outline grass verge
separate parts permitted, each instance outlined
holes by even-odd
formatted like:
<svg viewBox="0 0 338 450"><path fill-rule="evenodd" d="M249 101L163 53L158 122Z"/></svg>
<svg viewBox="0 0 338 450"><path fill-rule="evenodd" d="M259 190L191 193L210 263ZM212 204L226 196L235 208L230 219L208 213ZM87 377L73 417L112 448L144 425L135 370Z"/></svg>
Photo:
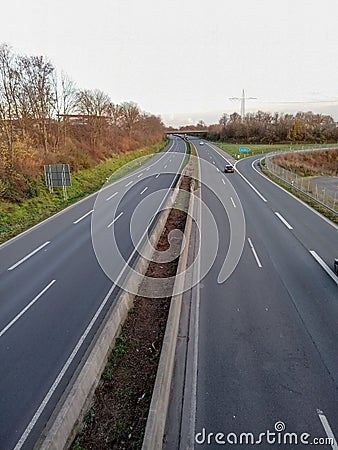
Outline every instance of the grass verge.
<svg viewBox="0 0 338 450"><path fill-rule="evenodd" d="M198 159L198 155L195 146L190 142L189 141L190 150L190 154L193 155L193 169L194 173L198 175L199 174ZM194 182L195 182L194 186L194 190L196 190L200 187L198 178L194 178Z"/></svg>
<svg viewBox="0 0 338 450"><path fill-rule="evenodd" d="M275 176L270 173L264 166L266 164L261 164L261 169L263 173L267 176L273 181L306 203L318 212L333 222L338 224L338 216L337 216L316 202L312 200L287 184Z"/></svg>
<svg viewBox="0 0 338 450"><path fill-rule="evenodd" d="M250 148L250 152L245 153L239 151L240 144L234 144L218 142L214 142L215 145L235 158L239 160L238 155L240 155L240 159L248 156L252 156L264 154L277 151L296 150L311 148L332 147L336 147L338 144L297 144L293 145L285 144L255 144L243 145L243 147Z"/></svg>
<svg viewBox="0 0 338 450"><path fill-rule="evenodd" d="M167 140L158 145L155 145L150 147L112 158L99 164L95 168L78 171L72 174L72 186L67 189L68 199L64 201L61 188L56 188L53 193L50 193L43 179L39 180L38 185L38 196L27 200L21 203L12 203L0 201L0 244L33 226L81 199L100 189L109 177L112 182L124 176L128 173L134 170L151 158L153 154L162 150L167 144Z"/></svg>

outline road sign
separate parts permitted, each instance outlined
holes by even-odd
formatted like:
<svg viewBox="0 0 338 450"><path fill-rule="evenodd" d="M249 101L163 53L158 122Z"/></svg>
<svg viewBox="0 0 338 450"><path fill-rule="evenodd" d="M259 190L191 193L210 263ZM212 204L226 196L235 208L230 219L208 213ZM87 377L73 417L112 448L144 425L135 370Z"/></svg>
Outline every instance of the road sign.
<svg viewBox="0 0 338 450"><path fill-rule="evenodd" d="M71 186L70 171L69 164L57 164L53 165L44 165L45 172L46 184L48 187L54 187Z"/></svg>
<svg viewBox="0 0 338 450"><path fill-rule="evenodd" d="M241 151L239 152L250 152L251 151L250 148L247 148L240 146L239 150Z"/></svg>
<svg viewBox="0 0 338 450"><path fill-rule="evenodd" d="M64 198L67 199L67 194L66 187L71 185L70 173L70 169L69 164L56 164L52 165L44 165L46 184L52 193L54 187L63 187L63 192Z"/></svg>

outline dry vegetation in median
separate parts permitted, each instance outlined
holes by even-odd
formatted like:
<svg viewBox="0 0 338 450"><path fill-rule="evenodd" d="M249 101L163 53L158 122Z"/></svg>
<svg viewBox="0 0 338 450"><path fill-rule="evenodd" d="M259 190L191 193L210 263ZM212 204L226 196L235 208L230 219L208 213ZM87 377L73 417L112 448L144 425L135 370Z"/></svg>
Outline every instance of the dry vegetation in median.
<svg viewBox="0 0 338 450"><path fill-rule="evenodd" d="M134 307L129 313L120 336L117 340L94 396L91 407L87 413L80 433L75 440L72 446L72 450L104 450L141 449L145 428L163 340L171 298L153 298L137 296L134 302ZM184 232L186 217L186 213L178 209L172 209L168 217L165 228L156 247L159 252L165 251L169 248L168 235L173 229L178 229ZM167 263L161 263L151 262L146 274L149 277L164 278L173 277L176 273L178 259ZM180 189L189 190L191 178L183 177Z"/></svg>

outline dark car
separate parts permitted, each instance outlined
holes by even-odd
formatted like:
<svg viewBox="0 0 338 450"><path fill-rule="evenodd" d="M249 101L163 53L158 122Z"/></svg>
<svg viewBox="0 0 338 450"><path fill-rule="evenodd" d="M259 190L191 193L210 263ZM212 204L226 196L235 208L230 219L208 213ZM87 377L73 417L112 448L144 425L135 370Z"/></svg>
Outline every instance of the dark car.
<svg viewBox="0 0 338 450"><path fill-rule="evenodd" d="M334 261L334 270L338 275L338 259L337 257Z"/></svg>
<svg viewBox="0 0 338 450"><path fill-rule="evenodd" d="M227 164L224 169L225 174L226 173L230 173L234 172L234 168L231 164Z"/></svg>

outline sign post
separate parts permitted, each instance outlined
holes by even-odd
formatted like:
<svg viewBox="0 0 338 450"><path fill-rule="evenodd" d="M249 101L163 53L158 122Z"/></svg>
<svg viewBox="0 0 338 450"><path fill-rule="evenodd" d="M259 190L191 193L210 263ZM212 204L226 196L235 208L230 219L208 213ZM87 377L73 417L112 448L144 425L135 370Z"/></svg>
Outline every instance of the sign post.
<svg viewBox="0 0 338 450"><path fill-rule="evenodd" d="M252 150L250 148L246 147L244 147L240 146L239 148L240 152L249 152Z"/></svg>
<svg viewBox="0 0 338 450"><path fill-rule="evenodd" d="M54 165L44 165L46 184L49 189L50 193L52 193L54 187L62 187L63 191L63 197L66 201L68 197L67 192L67 186L71 186L70 171L69 164L56 164Z"/></svg>

